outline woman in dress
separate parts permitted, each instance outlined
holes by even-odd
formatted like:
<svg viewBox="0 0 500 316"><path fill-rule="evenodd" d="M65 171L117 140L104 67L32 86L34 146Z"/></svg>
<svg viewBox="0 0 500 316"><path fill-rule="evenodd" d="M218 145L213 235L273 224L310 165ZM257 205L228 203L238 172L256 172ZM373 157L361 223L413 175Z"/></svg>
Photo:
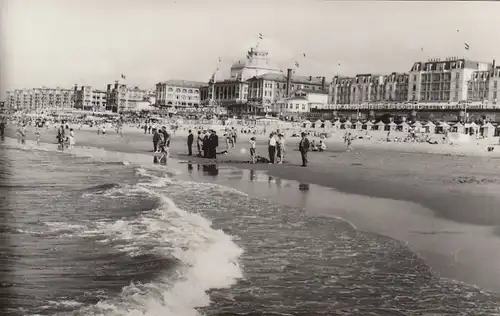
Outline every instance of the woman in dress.
<svg viewBox="0 0 500 316"><path fill-rule="evenodd" d="M73 129L71 127L69 135L69 148L72 149L74 147L75 143L75 134Z"/></svg>

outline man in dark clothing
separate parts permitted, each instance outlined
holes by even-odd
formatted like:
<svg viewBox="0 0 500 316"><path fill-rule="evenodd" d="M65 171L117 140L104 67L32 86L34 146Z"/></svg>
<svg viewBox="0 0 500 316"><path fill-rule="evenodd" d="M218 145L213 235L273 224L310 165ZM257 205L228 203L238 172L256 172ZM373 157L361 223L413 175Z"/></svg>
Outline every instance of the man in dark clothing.
<svg viewBox="0 0 500 316"><path fill-rule="evenodd" d="M153 143L154 151L155 153L159 151L159 149L158 145L161 139L161 136L159 132L155 129L153 133Z"/></svg>
<svg viewBox="0 0 500 316"><path fill-rule="evenodd" d="M191 130L189 130L189 134L187 139L188 153L189 156L192 156L192 147L194 140L194 135L193 135Z"/></svg>
<svg viewBox="0 0 500 316"><path fill-rule="evenodd" d="M309 141L306 136L306 133L302 132L302 138L299 144L299 150L301 154L302 162L302 167L306 167L308 162L307 159L307 154L309 150L309 145L310 147Z"/></svg>
<svg viewBox="0 0 500 316"><path fill-rule="evenodd" d="M208 133L203 137L203 157L205 158L209 158L210 146L210 139Z"/></svg>
<svg viewBox="0 0 500 316"><path fill-rule="evenodd" d="M0 122L0 136L3 140L4 137L5 129L5 122L3 118L2 118Z"/></svg>
<svg viewBox="0 0 500 316"><path fill-rule="evenodd" d="M218 136L217 136L215 131L213 129L212 132L209 138L210 148L209 158L216 158L216 149L218 146Z"/></svg>
<svg viewBox="0 0 500 316"><path fill-rule="evenodd" d="M163 144L162 144L164 148L169 147L170 145L170 136L168 132L167 131L165 126L162 126L161 132L163 135Z"/></svg>
<svg viewBox="0 0 500 316"><path fill-rule="evenodd" d="M64 123L61 123L61 125L58 130L57 136L58 144L59 149L62 150L64 149L65 134Z"/></svg>

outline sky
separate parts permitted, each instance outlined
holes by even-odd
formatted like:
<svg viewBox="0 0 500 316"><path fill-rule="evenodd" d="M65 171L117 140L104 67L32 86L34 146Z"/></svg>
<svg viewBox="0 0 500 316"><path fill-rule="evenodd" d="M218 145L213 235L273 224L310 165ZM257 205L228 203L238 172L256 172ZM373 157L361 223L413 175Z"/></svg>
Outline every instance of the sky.
<svg viewBox="0 0 500 316"><path fill-rule="evenodd" d="M77 84L90 85L98 89L105 89L105 85L119 79L122 72L126 77L125 83L151 89L157 82L172 79L207 81L217 66L218 57L222 60L220 67L223 74L227 74L232 63L245 57L247 50L257 42L259 32L264 36L259 47L268 50L271 59L284 69L293 67L295 61L299 62L298 74L317 76L354 75L358 73L374 73L407 72L415 61L425 61L431 58L461 57L490 62L496 57L500 64L500 5L493 2L373 1L258 0L51 0L0 0L0 54L0 98L3 99L5 90L45 86L70 88ZM470 45L469 52L464 49L464 41Z"/></svg>

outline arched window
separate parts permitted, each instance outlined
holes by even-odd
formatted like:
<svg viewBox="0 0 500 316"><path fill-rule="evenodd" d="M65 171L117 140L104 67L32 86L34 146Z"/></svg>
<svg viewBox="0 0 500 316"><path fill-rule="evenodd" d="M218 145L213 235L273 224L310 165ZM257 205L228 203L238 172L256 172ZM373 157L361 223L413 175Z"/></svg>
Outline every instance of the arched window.
<svg viewBox="0 0 500 316"><path fill-rule="evenodd" d="M187 99L185 98L187 97L183 95L181 98L183 100Z"/></svg>
<svg viewBox="0 0 500 316"><path fill-rule="evenodd" d="M179 89L178 87L176 90L177 93L180 93L181 91L180 87Z"/></svg>
<svg viewBox="0 0 500 316"><path fill-rule="evenodd" d="M173 88L169 88L168 91L169 92L173 92Z"/></svg>
<svg viewBox="0 0 500 316"><path fill-rule="evenodd" d="M189 89L188 92L189 93L191 94L192 92L193 94L193 90L191 89Z"/></svg>
<svg viewBox="0 0 500 316"><path fill-rule="evenodd" d="M194 94L195 92L196 94L200 92L198 90L194 90Z"/></svg>
<svg viewBox="0 0 500 316"><path fill-rule="evenodd" d="M184 89L183 88L182 93L186 93L187 91L188 90Z"/></svg>

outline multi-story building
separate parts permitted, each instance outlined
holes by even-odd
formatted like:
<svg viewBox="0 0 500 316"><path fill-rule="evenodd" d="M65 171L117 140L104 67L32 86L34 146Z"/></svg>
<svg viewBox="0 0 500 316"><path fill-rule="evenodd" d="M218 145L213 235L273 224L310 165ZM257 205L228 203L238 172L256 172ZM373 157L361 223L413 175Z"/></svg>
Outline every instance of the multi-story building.
<svg viewBox="0 0 500 316"><path fill-rule="evenodd" d="M94 89L90 86L82 86L79 88L75 84L74 91L74 108L89 111L97 112L101 112L106 110L106 91Z"/></svg>
<svg viewBox="0 0 500 316"><path fill-rule="evenodd" d="M301 88L301 89L294 91L292 95L289 97L278 100L274 103L271 106L270 112L275 113L280 115L289 116L292 114L309 112L314 109L323 110L331 109L328 103L328 92L319 89Z"/></svg>
<svg viewBox="0 0 500 316"><path fill-rule="evenodd" d="M169 80L167 81L158 83L156 86L156 105L164 107L197 108L200 104L200 88L206 84L202 82L179 80Z"/></svg>
<svg viewBox="0 0 500 316"><path fill-rule="evenodd" d="M108 83L106 93L106 110L111 112L118 113L130 111L136 111L139 105L142 105L146 101L148 101L151 96L154 96L154 92L149 90L141 89L137 87L128 87L127 85L116 82L114 85Z"/></svg>
<svg viewBox="0 0 500 316"><path fill-rule="evenodd" d="M408 86L408 74L400 73L393 73L389 75L359 74L354 77L346 77L334 76L330 89L330 102L333 104L355 104L385 102L406 102Z"/></svg>
<svg viewBox="0 0 500 316"><path fill-rule="evenodd" d="M480 105L486 107L500 107L498 103L500 79L500 67L496 66L495 61L493 61L491 69L486 71L474 71L468 83L468 96L467 100L470 105Z"/></svg>
<svg viewBox="0 0 500 316"><path fill-rule="evenodd" d="M7 107L20 110L38 111L68 109L73 107L74 103L73 89L51 88L41 87L43 88L23 89L18 89L11 91L7 91Z"/></svg>
<svg viewBox="0 0 500 316"><path fill-rule="evenodd" d="M489 82L489 95L488 99L490 104L494 107L499 107L500 105L499 98L500 100L500 66L498 66L493 68L491 74Z"/></svg>
<svg viewBox="0 0 500 316"><path fill-rule="evenodd" d="M426 62L416 62L411 69L409 76L408 101L416 101L424 103L455 103L467 101L468 87L468 82L475 71L487 71L491 69L491 64L482 62L473 61L462 58L447 58L444 62L439 59L433 59Z"/></svg>

